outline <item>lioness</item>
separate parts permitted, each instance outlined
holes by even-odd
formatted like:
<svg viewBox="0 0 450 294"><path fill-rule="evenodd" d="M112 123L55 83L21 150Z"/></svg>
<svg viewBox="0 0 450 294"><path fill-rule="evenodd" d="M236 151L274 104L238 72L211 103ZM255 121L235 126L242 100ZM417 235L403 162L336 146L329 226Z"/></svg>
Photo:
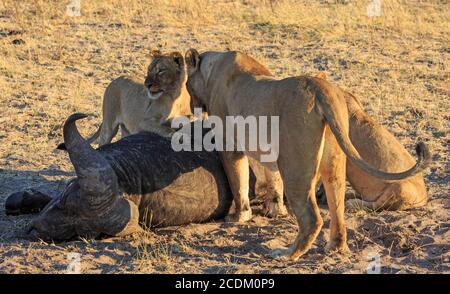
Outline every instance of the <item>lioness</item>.
<svg viewBox="0 0 450 294"><path fill-rule="evenodd" d="M347 178L354 189L361 195L362 199L357 198L348 200L346 203L350 209L358 209L363 208L371 210L403 210L422 206L427 203L427 193L422 172L408 178L396 181L389 181L372 176L361 169L351 161L347 161ZM392 172L397 172L406 169L414 164L414 159L397 139L387 130L369 117L364 111L361 102L354 96L348 92L344 92L345 97L350 115L350 137L355 146L362 157L367 159L370 164L382 170Z"/></svg>
<svg viewBox="0 0 450 294"><path fill-rule="evenodd" d="M276 163L262 163L271 170L277 165L284 183L284 190L300 228L297 238L289 249L282 249L272 252L276 256L286 256L295 261L309 249L319 233L323 223L315 198L315 188L317 180L321 177L325 188L331 217L330 226L331 235L327 250L348 251L346 230L344 217L345 177L346 157L367 173L388 180L399 180L416 174L424 169L429 160L429 152L423 143L417 144L418 162L408 170L400 173L390 173L377 170L361 158L349 138L348 113L344 93L325 80L306 76L285 78L281 80L275 79L265 67L252 58L240 52L206 52L201 55L194 49L186 51L185 59L188 69L187 87L191 97L192 105L205 107L209 115L215 115L225 120L225 116L275 116L279 117L279 149ZM247 155L258 160L263 150L259 149L254 152L221 152L221 157L233 194L236 212L227 219L237 221L245 221L252 217L248 197L249 172ZM223 133L226 140L226 129ZM325 140L328 146L324 146Z"/></svg>
<svg viewBox="0 0 450 294"><path fill-rule="evenodd" d="M346 200L346 208L353 210L361 209L376 210L404 210L422 206L427 203L427 193L422 172L399 181L388 181L374 177L360 169L352 161L346 160L346 173L347 179L358 194L358 198ZM360 100L349 92L344 91L345 98L349 114L349 135L351 141L362 157L366 159L370 164L379 169L392 172L396 172L406 169L415 163L414 159L397 139L385 128L373 120L364 110ZM268 209L267 215L280 215L279 210L283 211L282 197L273 197L282 194L283 189L279 174L270 173L254 160L249 161L256 176L256 194L267 196L264 191L278 191L267 195L272 197L263 197ZM321 72L316 76L326 80L326 74Z"/></svg>
<svg viewBox="0 0 450 294"><path fill-rule="evenodd" d="M103 120L99 128L93 136L86 140L90 143L96 142L101 146L109 143L117 133L120 125L123 137L143 131L151 131L165 137L170 137L174 131L170 127L170 120L177 116L191 116L190 105L190 98L185 85L187 77L183 54L176 52L163 54L158 50L152 50L151 55L152 60L149 66L144 84L126 77L120 77L112 81L105 90L103 102ZM64 144L59 144L58 149L65 149Z"/></svg>

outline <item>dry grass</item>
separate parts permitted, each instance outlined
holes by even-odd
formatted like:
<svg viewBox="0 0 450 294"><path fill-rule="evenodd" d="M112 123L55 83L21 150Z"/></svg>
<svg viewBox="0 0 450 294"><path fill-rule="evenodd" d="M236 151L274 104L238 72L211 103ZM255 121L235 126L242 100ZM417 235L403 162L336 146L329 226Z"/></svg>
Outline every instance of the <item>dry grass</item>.
<svg viewBox="0 0 450 294"><path fill-rule="evenodd" d="M418 1L383 0L381 17L368 17L366 11L368 1L336 1L332 0L268 1L245 0L239 1L193 0L146 1L142 0L91 1L81 0L81 17L70 17L65 14L67 1L26 1L2 0L0 6L0 203L13 191L34 186L53 194L62 187L60 181L70 176L71 167L66 155L55 151L54 147L61 141L61 124L68 115L76 111L96 114L96 118L82 122L80 128L84 134L91 134L100 122L102 94L108 82L121 75L131 75L143 79L151 48L158 47L164 50L185 50L193 46L200 51L233 49L247 52L263 62L278 76L309 74L325 71L331 80L361 97L368 112L388 128L409 148L418 140L426 141L432 149L435 161L426 176L431 200L426 209L397 214L348 214L352 249L356 251L373 245L384 246L372 233L359 232L367 219L384 221L394 218L399 224L398 230L402 233L401 217L418 217L418 235L424 237L439 232L443 238L448 235L449 155L450 77L449 66L450 6L444 1ZM150 260L151 265L139 267L137 260L115 253L119 261L127 265L124 271L171 271L170 267L159 268L154 265L177 263L178 259L167 253L174 244L186 243L188 255L183 271L216 272L262 271L272 266L261 248L256 262L254 256L249 255L256 245L251 242L249 250L239 254L247 259L236 259L226 244L238 246L234 229L217 226L224 234L216 238L225 245L222 253L208 243L205 235L194 236L190 239L165 237L150 246L143 236L140 260ZM25 249L29 257L50 249L30 249L13 237L15 230L22 227L27 218L9 218L0 211L0 251L18 255ZM333 267L326 264L318 265L315 259L321 256L313 251L309 259L300 264L287 266L283 272L324 271L350 271L346 263ZM425 271L446 270L442 264L422 268L417 254L408 261L401 261L402 271ZM273 237L273 232L283 229L292 231L295 226L278 222L269 224L277 229L262 229L261 235L248 235L246 243ZM51 264L41 267L34 264L27 265L18 257L19 271L51 271ZM94 242L83 254L95 258L101 251ZM111 265L102 271L123 271ZM357 232L372 241L360 241ZM261 224L257 223L241 230L251 230ZM134 249L120 243L125 251ZM90 269L98 270L98 264L94 263ZM194 226L192 230L202 230L202 226ZM287 242L286 236L274 234ZM0 258L0 265L9 268ZM226 258L214 258L223 253Z"/></svg>

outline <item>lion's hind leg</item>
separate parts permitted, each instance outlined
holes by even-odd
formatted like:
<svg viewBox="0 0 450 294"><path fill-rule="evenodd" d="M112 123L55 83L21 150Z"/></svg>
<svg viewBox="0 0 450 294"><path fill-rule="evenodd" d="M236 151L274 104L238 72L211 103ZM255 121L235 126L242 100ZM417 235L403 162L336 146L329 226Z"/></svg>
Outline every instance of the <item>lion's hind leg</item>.
<svg viewBox="0 0 450 294"><path fill-rule="evenodd" d="M363 199L350 199L346 201L346 207L348 211L354 211L363 210L370 211L393 210L399 210L404 209L409 206L413 208L413 205L408 205L404 199L405 197L410 199L412 197L406 197L407 193L402 189L408 184L405 183L389 183L380 194L377 198L372 201L367 200Z"/></svg>
<svg viewBox="0 0 450 294"><path fill-rule="evenodd" d="M312 132L312 137L308 140L304 140L304 134L300 133L290 137L294 138L290 144L281 144L278 163L284 184L285 191L290 207L296 218L299 228L298 234L293 244L287 249L279 249L272 252L273 257L285 256L292 260L296 260L308 251L316 239L323 225L323 221L316 200L315 194L316 184L319 178L319 165L323 149L323 126L322 130L318 129ZM301 173L297 169L298 165L302 167ZM314 134L319 134L320 137L314 137ZM297 158L293 163L292 158Z"/></svg>
<svg viewBox="0 0 450 294"><path fill-rule="evenodd" d="M348 252L346 228L344 215L345 211L346 163L346 159L345 155L339 146L335 138L327 126L325 131L326 145L324 149L320 166L320 172L326 196L330 214L330 239L326 249L328 251L333 251Z"/></svg>
<svg viewBox="0 0 450 294"><path fill-rule="evenodd" d="M349 211L353 212L362 210L371 211L375 211L376 209L376 201L366 201L362 199L358 199L357 198L353 199L350 199L346 201L346 209Z"/></svg>
<svg viewBox="0 0 450 294"><path fill-rule="evenodd" d="M115 137L118 132L119 128L119 124L113 123L115 124L112 124L102 123L99 136L97 140L98 145L101 146L111 143L112 139Z"/></svg>

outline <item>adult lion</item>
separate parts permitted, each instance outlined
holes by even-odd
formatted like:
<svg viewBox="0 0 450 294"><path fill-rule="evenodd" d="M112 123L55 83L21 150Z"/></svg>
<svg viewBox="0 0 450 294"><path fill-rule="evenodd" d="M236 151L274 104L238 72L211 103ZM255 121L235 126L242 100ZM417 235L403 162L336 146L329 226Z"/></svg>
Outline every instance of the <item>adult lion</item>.
<svg viewBox="0 0 450 294"><path fill-rule="evenodd" d="M429 160L429 152L423 143L417 144L418 162L408 170L400 173L381 172L363 160L349 139L348 113L344 93L323 79L310 77L292 77L280 80L273 78L265 67L252 58L240 52L206 52L201 55L194 49L186 51L185 59L188 67L188 77L187 86L194 106L205 107L209 115L215 115L225 120L226 116L262 116L279 118L279 149L277 163L262 163L271 170L277 165L283 181L285 193L300 228L297 238L289 249L282 249L274 252L275 256L285 255L295 261L309 249L319 233L323 223L315 198L315 188L317 180L321 177L325 188L331 217L330 226L331 235L327 250L348 251L346 230L344 217L345 185L345 171L346 157L367 173L388 180L399 180L416 174L424 169ZM252 216L248 198L249 169L247 155L258 160L263 150L259 148L254 152L221 152L221 157L233 194L236 211L234 215L229 216L229 220L246 221ZM224 130L224 138L230 135ZM324 141L328 145L324 149Z"/></svg>
<svg viewBox="0 0 450 294"><path fill-rule="evenodd" d="M399 181L388 181L372 176L356 166L352 161L348 160L346 164L346 173L347 179L358 194L357 198L346 200L346 208L353 210L364 209L376 211L383 210L404 210L419 207L425 205L428 197L422 172ZM364 110L360 100L349 92L343 90L349 114L349 133L350 139L360 155L372 165L377 168L385 171L396 172L407 169L415 163L414 159L397 139L385 128L372 119ZM249 160L250 164L256 176L256 194L262 195L265 203L266 213L271 216L283 214L285 210L283 204L283 188L279 174L270 173L254 160ZM325 73L320 73L317 77L326 79Z"/></svg>
<svg viewBox="0 0 450 294"><path fill-rule="evenodd" d="M153 50L151 54L152 60L149 66L144 84L126 77L120 77L112 81L105 90L103 102L103 120L97 131L87 140L90 144L96 141L101 146L110 143L121 126L122 137L142 131L151 131L165 137L170 137L174 131L170 127L170 120L177 116L190 116L190 98L185 85L187 77L183 54L176 52L163 54L158 50ZM65 149L64 144L59 144L58 149Z"/></svg>
<svg viewBox="0 0 450 294"><path fill-rule="evenodd" d="M350 209L387 210L404 210L422 206L427 203L427 193L422 172L408 178L396 181L389 181L372 176L361 169L351 161L347 161L346 169L347 179L358 194L360 194L361 198L350 199L346 201L346 206ZM358 98L344 90L344 94L350 116L350 139L362 157L366 159L368 163L377 168L385 171L394 172L398 172L406 169L415 163L414 159L397 139L386 129L368 116Z"/></svg>

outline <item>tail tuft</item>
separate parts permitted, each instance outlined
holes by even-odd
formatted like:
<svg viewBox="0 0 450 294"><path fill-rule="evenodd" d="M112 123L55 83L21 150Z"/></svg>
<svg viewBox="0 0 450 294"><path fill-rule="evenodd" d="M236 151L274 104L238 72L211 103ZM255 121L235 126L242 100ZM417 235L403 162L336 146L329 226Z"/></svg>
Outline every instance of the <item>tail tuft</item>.
<svg viewBox="0 0 450 294"><path fill-rule="evenodd" d="M431 154L426 144L422 142L419 142L416 146L415 151L416 149L417 156L420 158L418 159L423 161L423 168L426 168L431 162Z"/></svg>

